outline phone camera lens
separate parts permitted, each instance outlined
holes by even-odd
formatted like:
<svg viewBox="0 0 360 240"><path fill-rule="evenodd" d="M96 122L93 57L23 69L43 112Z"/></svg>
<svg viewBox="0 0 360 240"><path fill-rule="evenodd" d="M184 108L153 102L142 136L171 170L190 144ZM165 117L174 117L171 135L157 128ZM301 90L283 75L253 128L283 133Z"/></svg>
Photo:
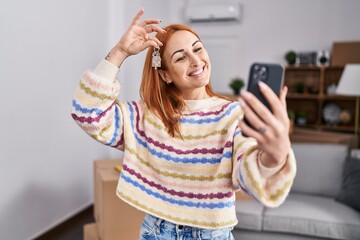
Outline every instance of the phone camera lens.
<svg viewBox="0 0 360 240"><path fill-rule="evenodd" d="M267 78L267 70L266 66L259 65L255 65L253 69L254 69L253 75L252 75L254 82L254 84L257 84L258 81L265 81Z"/></svg>
<svg viewBox="0 0 360 240"><path fill-rule="evenodd" d="M265 81L267 78L267 70L265 66L262 66L260 70L259 71L259 77L261 81Z"/></svg>

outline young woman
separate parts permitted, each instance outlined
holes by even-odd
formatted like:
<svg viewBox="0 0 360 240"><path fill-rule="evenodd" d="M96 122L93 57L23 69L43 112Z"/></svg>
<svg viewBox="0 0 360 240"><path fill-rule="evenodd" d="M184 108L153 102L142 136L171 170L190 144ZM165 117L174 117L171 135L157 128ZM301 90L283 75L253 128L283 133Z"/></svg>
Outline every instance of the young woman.
<svg viewBox="0 0 360 240"><path fill-rule="evenodd" d="M260 85L260 89L272 106L272 113L250 93L243 91L240 103L227 100L216 94L210 84L211 63L205 48L198 35L191 29L183 25L170 25L163 29L157 26L161 21L154 19L140 20L144 10L142 9L135 17L129 28L110 52L93 70L84 73L75 94L72 116L79 125L91 136L102 143L124 151L123 166L116 193L123 201L147 213L141 228L140 239L233 239L231 231L238 221L235 212L235 191L242 191L268 207L275 207L281 204L287 196L296 173L296 165L288 134L289 122L287 115L285 99L287 88L282 89L279 99L266 85ZM120 85L116 76L123 62L128 57L136 54L148 48L140 90L141 100L122 103L117 101ZM257 130L249 127L242 121L244 114ZM155 32L156 36L150 35Z"/></svg>

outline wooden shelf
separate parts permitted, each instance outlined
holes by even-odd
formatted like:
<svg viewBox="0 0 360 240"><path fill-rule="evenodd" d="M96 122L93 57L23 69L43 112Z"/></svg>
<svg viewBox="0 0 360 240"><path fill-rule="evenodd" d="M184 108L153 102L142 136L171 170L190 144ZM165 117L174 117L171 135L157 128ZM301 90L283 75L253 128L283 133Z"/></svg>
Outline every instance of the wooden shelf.
<svg viewBox="0 0 360 240"><path fill-rule="evenodd" d="M350 133L332 132L324 131L321 129L311 129L303 127L295 127L293 131L290 135L291 142L294 143L300 142L315 143L328 143L341 144L345 144L349 145L349 147L357 148L358 146L358 136L354 134Z"/></svg>
<svg viewBox="0 0 360 240"><path fill-rule="evenodd" d="M289 70L305 70L303 71L315 70L317 71L321 69L323 67L308 65L294 65L292 66L287 66L286 69Z"/></svg>
<svg viewBox="0 0 360 240"><path fill-rule="evenodd" d="M328 100L343 100L354 101L357 100L353 97L338 95L320 95L320 98Z"/></svg>
<svg viewBox="0 0 360 240"><path fill-rule="evenodd" d="M354 126L350 126L334 125L320 125L321 130L322 129L329 130L339 131L348 132L354 132Z"/></svg>
<svg viewBox="0 0 360 240"><path fill-rule="evenodd" d="M318 99L319 96L316 94L310 94L294 93L288 93L287 96L288 100L289 98L294 99Z"/></svg>
<svg viewBox="0 0 360 240"><path fill-rule="evenodd" d="M327 94L328 87L333 85L338 86L339 81L344 67L336 66L289 66L285 68L284 80L284 84L288 86L289 90L287 97L287 104L288 110L293 110L297 116L300 112L305 112L307 116L307 123L305 126L313 129L337 132L351 133L355 131L356 98L354 97L343 96L334 94L331 95ZM350 114L350 121L346 122L341 122L336 125L330 125L325 122L323 115L324 106L330 103L334 103L340 106L342 110ZM303 82L305 93L297 93L296 90L299 90L295 87L299 82Z"/></svg>

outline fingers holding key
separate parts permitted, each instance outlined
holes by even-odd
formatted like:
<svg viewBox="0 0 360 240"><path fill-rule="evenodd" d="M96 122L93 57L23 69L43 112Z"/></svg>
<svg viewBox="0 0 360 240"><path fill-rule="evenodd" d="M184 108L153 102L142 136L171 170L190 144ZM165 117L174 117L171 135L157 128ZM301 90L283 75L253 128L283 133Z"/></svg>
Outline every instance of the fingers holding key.
<svg viewBox="0 0 360 240"><path fill-rule="evenodd" d="M126 32L124 33L116 47L119 51L124 53L127 56L134 55L144 50L150 46L157 47L164 45L154 36L150 33L163 33L166 31L155 24L160 24L161 20L152 18L147 19L140 21L144 13L144 8L142 8L135 16L131 24Z"/></svg>
<svg viewBox="0 0 360 240"><path fill-rule="evenodd" d="M151 18L145 19L139 23L140 20L145 10L142 8L136 15L133 20L131 26L138 26L144 29L146 33L152 33L154 32L163 33L166 31L161 28L152 24L158 24L162 22L160 19Z"/></svg>
<svg viewBox="0 0 360 240"><path fill-rule="evenodd" d="M166 31L161 28L155 25L146 25L144 28L147 33L157 32L159 33L163 33Z"/></svg>
<svg viewBox="0 0 360 240"><path fill-rule="evenodd" d="M138 25L138 23L144 13L144 12L145 11L143 7L135 16L133 19L132 23L130 24L133 26Z"/></svg>
<svg viewBox="0 0 360 240"><path fill-rule="evenodd" d="M107 60L116 66L120 67L124 60L131 55L135 55L151 46L155 47L164 46L152 33L163 33L166 31L155 24L160 24L161 20L152 18L146 19L141 21L141 17L142 17L145 11L143 7L135 16L126 32L122 35L119 41L110 51L106 57L106 61Z"/></svg>

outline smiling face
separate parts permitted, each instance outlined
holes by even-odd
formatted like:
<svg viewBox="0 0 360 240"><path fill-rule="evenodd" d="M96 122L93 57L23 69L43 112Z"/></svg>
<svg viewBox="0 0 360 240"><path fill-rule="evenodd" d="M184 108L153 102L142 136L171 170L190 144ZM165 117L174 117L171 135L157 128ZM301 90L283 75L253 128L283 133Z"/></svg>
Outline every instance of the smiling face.
<svg viewBox="0 0 360 240"><path fill-rule="evenodd" d="M207 52L200 40L192 33L188 31L182 30L174 33L168 41L165 50L164 48L163 60L166 64L167 68L166 70L160 70L159 72L162 78L166 82L170 82L176 86L181 92L184 98L188 100L203 99L208 98L205 87L209 82L211 70L210 60Z"/></svg>

